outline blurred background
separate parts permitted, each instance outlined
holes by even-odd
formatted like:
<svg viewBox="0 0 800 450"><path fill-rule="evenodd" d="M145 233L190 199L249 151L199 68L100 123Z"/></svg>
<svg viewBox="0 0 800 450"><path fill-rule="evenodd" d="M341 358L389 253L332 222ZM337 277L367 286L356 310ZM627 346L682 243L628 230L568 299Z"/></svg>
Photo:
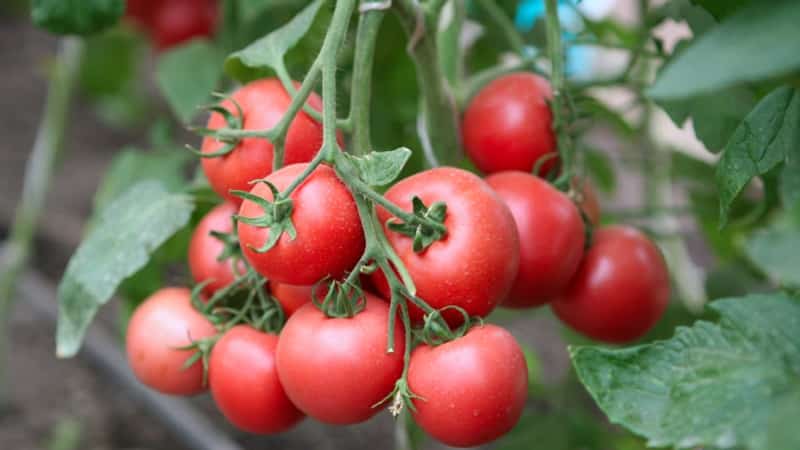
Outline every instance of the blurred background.
<svg viewBox="0 0 800 450"><path fill-rule="evenodd" d="M96 201L95 194L107 170L123 149L150 149L168 142L173 152L184 152L181 144L197 145L200 139L184 131L157 89L153 74L158 55L148 46L147 39L125 26L87 44L90 54L80 74L80 88L70 106L63 153L59 157L34 242L30 269L21 276L8 327L8 368L1 381L11 400L0 411L0 449L176 449L187 448L362 449L407 448L421 436L383 413L363 425L331 428L308 420L287 434L262 438L236 433L205 397L188 400L157 399L136 384L126 369L121 346L122 326L132 303L114 300L103 309L79 357L60 361L54 356L55 288L68 260L81 238ZM524 315L500 312L492 319L505 324L529 351L532 383L529 412L512 435L491 447L500 449L641 449L644 442L606 423L574 378L566 346L581 340L558 325L547 309ZM663 245L673 246L680 265L670 267L687 277L679 294L700 305L705 297L702 267L713 262L693 220L679 212L689 207L684 188L655 189L626 168L654 162L643 160L643 146L669 148L665 161L672 161L672 149L701 160L709 155L694 138L689 123L686 130L677 129L663 113L654 110L647 132L653 140L647 143L618 139L619 131L607 122L593 124L585 133L593 148L589 170L599 191L606 219L637 222L646 195L654 193L678 212L662 223ZM58 39L31 25L24 2L3 0L0 14L0 241L6 237L22 192L26 163L34 141L47 94L47 76L57 50ZM401 28L390 18L379 41L385 43L378 56L375 95L393 111L376 113L375 140L379 149L404 145L418 150L414 124L417 106L413 68L402 50ZM626 63L626 53L586 48L570 56L570 70L576 79L598 77L613 72ZM636 25L638 1L584 0L581 7L591 18L610 18L623 26ZM488 61L500 58L498 38L473 24L478 57ZM597 90L597 97L620 108L622 117L636 123L644 111L623 109L631 94L622 90ZM535 5L509 8L521 30L541 34ZM652 336L669 335L674 325L694 319L680 304ZM689 34L686 25L674 21L659 31L676 40ZM168 279L188 281L185 267L171 263ZM278 14L259 29L262 34L290 15ZM292 73L301 74L306 55L297 55ZM420 448L442 448L428 441ZM187 164L184 173L190 176L193 164Z"/></svg>

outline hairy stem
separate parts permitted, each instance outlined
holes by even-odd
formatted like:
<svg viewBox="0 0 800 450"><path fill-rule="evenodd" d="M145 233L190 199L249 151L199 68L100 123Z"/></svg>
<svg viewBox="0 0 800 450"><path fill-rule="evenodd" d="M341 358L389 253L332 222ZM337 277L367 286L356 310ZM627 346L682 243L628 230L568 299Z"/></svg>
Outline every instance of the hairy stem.
<svg viewBox="0 0 800 450"><path fill-rule="evenodd" d="M553 116L553 129L557 139L557 145L562 167L562 173L554 184L564 190L569 189L574 161L574 148L571 137L567 129L569 121L568 117L566 83L564 69L564 57L561 39L561 30L558 12L558 0L545 0L546 10L546 28L548 56L551 62L551 84L553 92L553 100L551 104Z"/></svg>
<svg viewBox="0 0 800 450"><path fill-rule="evenodd" d="M374 55L377 36L385 14L384 10L369 10L362 13L359 20L356 43L354 62L354 71L352 85L351 108L349 119L353 125L352 153L356 155L363 155L372 150L370 130L370 107L372 88L372 73L374 61Z"/></svg>

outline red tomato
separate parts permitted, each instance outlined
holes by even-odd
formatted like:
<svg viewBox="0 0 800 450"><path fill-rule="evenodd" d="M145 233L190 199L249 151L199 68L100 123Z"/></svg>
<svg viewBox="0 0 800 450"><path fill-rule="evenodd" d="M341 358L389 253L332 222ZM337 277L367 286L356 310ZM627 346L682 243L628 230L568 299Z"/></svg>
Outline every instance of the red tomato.
<svg viewBox="0 0 800 450"><path fill-rule="evenodd" d="M153 0L127 0L126 3L125 17L129 18L138 26L149 29L149 25L152 21L153 12L157 9L157 3Z"/></svg>
<svg viewBox="0 0 800 450"><path fill-rule="evenodd" d="M528 372L523 352L511 334L503 328L489 324L472 328L465 336L437 346L421 345L413 352L410 362L408 378L410 391L422 398L413 400L417 411L412 414L416 423L429 434L449 446L470 447L485 444L510 431L519 420L525 405L528 386Z"/></svg>
<svg viewBox="0 0 800 450"><path fill-rule="evenodd" d="M565 292L551 304L553 310L562 321L579 332L594 339L614 343L625 343L643 336L660 319L668 304L670 293L670 282L667 267L659 250L646 236L636 229L628 226L612 226L595 229L592 247L588 250L578 271Z"/></svg>
<svg viewBox="0 0 800 450"><path fill-rule="evenodd" d="M417 196L429 207L435 202L444 201L448 205L445 220L447 235L420 253L414 253L412 238L385 228L388 240L404 263L416 285L418 295L434 308L439 309L449 305L460 306L472 316L486 316L506 297L516 276L519 264L519 242L513 217L496 193L481 178L458 168L442 167L421 172L399 182L387 191L386 198L407 211L412 211L412 197ZM442 313L451 325L463 323L463 316L456 311L449 309ZM389 292L385 278L380 274L374 279L377 288L388 298ZM412 320L419 322L423 316L423 311L412 304L409 309ZM384 208L378 208L379 219L384 225L391 216Z"/></svg>
<svg viewBox="0 0 800 450"><path fill-rule="evenodd" d="M162 288L148 298L134 311L127 328L126 341L128 360L136 377L144 384L165 394L182 395L194 395L204 390L202 365L199 361L184 370L183 365L193 354L194 350L179 350L178 348L190 345L193 341L216 335L216 329L202 314L194 309L190 301L191 292L188 288Z"/></svg>
<svg viewBox="0 0 800 450"><path fill-rule="evenodd" d="M248 182L267 176L272 172L273 156L273 144L264 138L244 138L229 154L219 157L201 159L203 169L213 189L221 196L238 205L242 200L230 194L231 189L249 191L252 187ZM291 102L291 98L278 79L269 78L251 82L235 91L230 98L237 102L243 111L243 130L268 130L278 123L287 110ZM284 149L285 153L284 164L289 164L311 161L323 143L323 126L301 110L292 121L287 134ZM207 153L219 151L225 144L211 137L205 137L200 151ZM210 130L228 127L223 115L214 112L210 117L207 126ZM313 92L308 100L308 105L317 110L322 110L322 99ZM238 116L237 110L229 98L221 103L226 109Z"/></svg>
<svg viewBox="0 0 800 450"><path fill-rule="evenodd" d="M163 50L179 45L194 38L209 37L214 34L217 18L217 2L213 0L166 0L157 3L151 17L151 34L156 46Z"/></svg>
<svg viewBox="0 0 800 450"><path fill-rule="evenodd" d="M486 173L510 170L532 171L537 161L545 155L556 152L556 139L552 129L552 115L548 102L552 97L548 82L542 78L531 73L513 73L495 79L486 86L472 99L465 112L462 125L462 137L467 154L479 169ZM552 158L542 165L541 173L546 174L557 163L557 158Z"/></svg>
<svg viewBox="0 0 800 450"><path fill-rule="evenodd" d="M277 352L278 374L290 399L300 410L322 422L333 424L352 424L365 421L382 409L372 407L393 391L395 383L403 371L404 334L398 320L398 327L393 331L395 346L393 353L386 353L389 310L388 303L366 293L366 308L351 318L329 318L312 304L308 304L298 310L287 322L281 334Z"/></svg>
<svg viewBox="0 0 800 450"><path fill-rule="evenodd" d="M504 306L519 308L537 306L547 303L564 290L577 269L583 255L585 238L583 221L577 208L569 198L542 179L525 172L511 171L496 173L486 178L486 182L497 192L510 209L516 223L519 236L520 248L519 272L509 295L503 302Z"/></svg>
<svg viewBox="0 0 800 450"><path fill-rule="evenodd" d="M226 332L214 346L209 361L209 384L212 395L219 409L232 424L247 432L261 434L281 432L291 428L305 416L289 400L279 380L276 368L275 353L279 339L277 335L260 332L247 325L238 325Z"/></svg>
<svg viewBox="0 0 800 450"><path fill-rule="evenodd" d="M313 286L295 285L286 284L282 283L270 282L270 291L272 295L280 304L287 319L303 306L311 302L312 297ZM324 294L324 287L320 287L320 294Z"/></svg>
<svg viewBox="0 0 800 450"><path fill-rule="evenodd" d="M590 181L573 178L573 187L579 192L581 197L578 205L587 216L590 222L594 225L598 225L600 222L601 211L598 196Z"/></svg>
<svg viewBox="0 0 800 450"><path fill-rule="evenodd" d="M298 234L293 241L285 232L273 248L261 254L253 250L262 247L269 234L269 229L246 224L240 221L238 225L238 233L243 253L254 269L269 279L282 283L301 285L312 285L327 276L337 279L354 266L364 251L365 240L355 202L349 190L338 178L333 169L324 165L318 167L304 182L292 192L293 209L290 217ZM308 164L293 164L266 177L281 192L306 168ZM259 217L264 214L263 209L253 201L244 201L238 214L243 217ZM251 193L272 201L272 192L266 184L259 183L252 188Z"/></svg>
<svg viewBox="0 0 800 450"><path fill-rule="evenodd" d="M190 271L195 281L199 283L209 280L214 280L205 286L204 293L209 296L233 282L235 277L233 259L228 259L221 262L218 258L224 250L224 243L210 234L211 231L230 233L233 227L232 217L237 211L237 207L230 203L226 202L215 207L199 222L191 237L188 254L188 263ZM237 273L244 274L246 270L244 264L240 261L236 268Z"/></svg>

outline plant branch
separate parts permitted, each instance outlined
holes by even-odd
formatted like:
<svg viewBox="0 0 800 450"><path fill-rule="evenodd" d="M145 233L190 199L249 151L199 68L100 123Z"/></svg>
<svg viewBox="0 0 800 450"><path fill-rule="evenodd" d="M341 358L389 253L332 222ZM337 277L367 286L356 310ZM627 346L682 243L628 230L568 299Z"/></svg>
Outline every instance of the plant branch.
<svg viewBox="0 0 800 450"><path fill-rule="evenodd" d="M562 173L554 183L558 187L564 190L569 189L574 161L574 147L571 136L568 131L569 125L568 95L566 91L566 84L564 68L564 56L561 38L561 30L558 12L558 0L545 0L546 10L546 28L548 56L551 62L551 84L553 92L553 100L551 104L553 116L553 130L556 136L558 152L560 157L562 168Z"/></svg>
<svg viewBox="0 0 800 450"><path fill-rule="evenodd" d="M363 155L372 150L370 131L370 114L372 87L372 73L374 62L374 55L377 36L385 14L385 10L371 9L361 13L358 25L354 62L354 71L352 85L351 108L348 119L353 125L353 137L352 150L355 155Z"/></svg>
<svg viewBox="0 0 800 450"><path fill-rule="evenodd" d="M489 18L493 20L502 31L505 38L512 50L519 55L525 55L526 51L526 46L522 37L511 20L495 0L476 0L476 3L488 14Z"/></svg>

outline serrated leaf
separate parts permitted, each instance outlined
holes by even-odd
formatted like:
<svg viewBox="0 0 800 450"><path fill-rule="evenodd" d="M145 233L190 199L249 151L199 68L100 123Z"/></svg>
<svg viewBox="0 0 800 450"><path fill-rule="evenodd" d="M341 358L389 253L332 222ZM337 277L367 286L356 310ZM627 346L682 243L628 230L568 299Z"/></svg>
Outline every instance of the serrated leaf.
<svg viewBox="0 0 800 450"><path fill-rule="evenodd" d="M370 186L382 186L387 185L396 179L402 171L405 165L412 153L408 148L402 147L390 151L372 152L364 156L358 157L351 156L349 159L356 167L362 180Z"/></svg>
<svg viewBox="0 0 800 450"><path fill-rule="evenodd" d="M95 33L115 24L123 14L125 7L125 0L31 0L31 17L34 24L53 33L69 35L73 34L84 35Z"/></svg>
<svg viewBox="0 0 800 450"><path fill-rule="evenodd" d="M700 321L689 327L679 327L674 337L669 340L626 349L583 347L570 350L579 377L609 419L648 439L651 446L671 446L682 448L743 446L751 450L791 450L796 447L773 447L774 438L770 425L784 417L797 417L800 412L800 403L784 404L785 395L795 395L800 385L800 303L781 293L718 300L709 306L721 315L717 324Z"/></svg>
<svg viewBox="0 0 800 450"><path fill-rule="evenodd" d="M800 21L800 2L789 0L771 2L767 8L758 2L736 13L692 42L689 48L677 56L659 75L655 83L648 91L648 95L655 99L671 99L686 98L720 90L739 83L757 81L782 76L800 68L800 52L790 43L795 41L797 36L797 25Z"/></svg>
<svg viewBox="0 0 800 450"><path fill-rule="evenodd" d="M100 306L106 303L114 293L121 282L146 265L152 253L162 244L188 223L194 206L189 195L170 193L155 181L143 181L133 187L106 208L97 224L88 235L71 258L58 289L59 315L57 330L57 353L59 357L73 356L79 349L86 330Z"/></svg>
<svg viewBox="0 0 800 450"><path fill-rule="evenodd" d="M273 31L244 48L230 55L225 62L225 70L231 76L238 79L246 78L247 68L261 69L266 68L276 69L283 66L284 56L288 50L295 46L300 39L308 32L323 2L320 0L316 0L310 4L285 25Z"/></svg>
<svg viewBox="0 0 800 450"><path fill-rule="evenodd" d="M197 39L170 50L162 55L159 59L156 71L156 80L161 91L178 118L184 122L188 122L199 111L198 107L207 103L222 77L222 67L223 55L210 41Z"/></svg>
<svg viewBox="0 0 800 450"><path fill-rule="evenodd" d="M729 140L717 166L716 177L720 192L720 221L723 226L726 222L730 205L749 181L756 176L764 174L783 162L789 152L800 145L800 96L794 88L782 87L776 89L760 101L739 126Z"/></svg>
<svg viewBox="0 0 800 450"><path fill-rule="evenodd" d="M800 287L800 272L798 268L800 264L800 230L793 227L775 225L755 232L745 245L745 250L748 256L755 265L772 279L784 285Z"/></svg>

